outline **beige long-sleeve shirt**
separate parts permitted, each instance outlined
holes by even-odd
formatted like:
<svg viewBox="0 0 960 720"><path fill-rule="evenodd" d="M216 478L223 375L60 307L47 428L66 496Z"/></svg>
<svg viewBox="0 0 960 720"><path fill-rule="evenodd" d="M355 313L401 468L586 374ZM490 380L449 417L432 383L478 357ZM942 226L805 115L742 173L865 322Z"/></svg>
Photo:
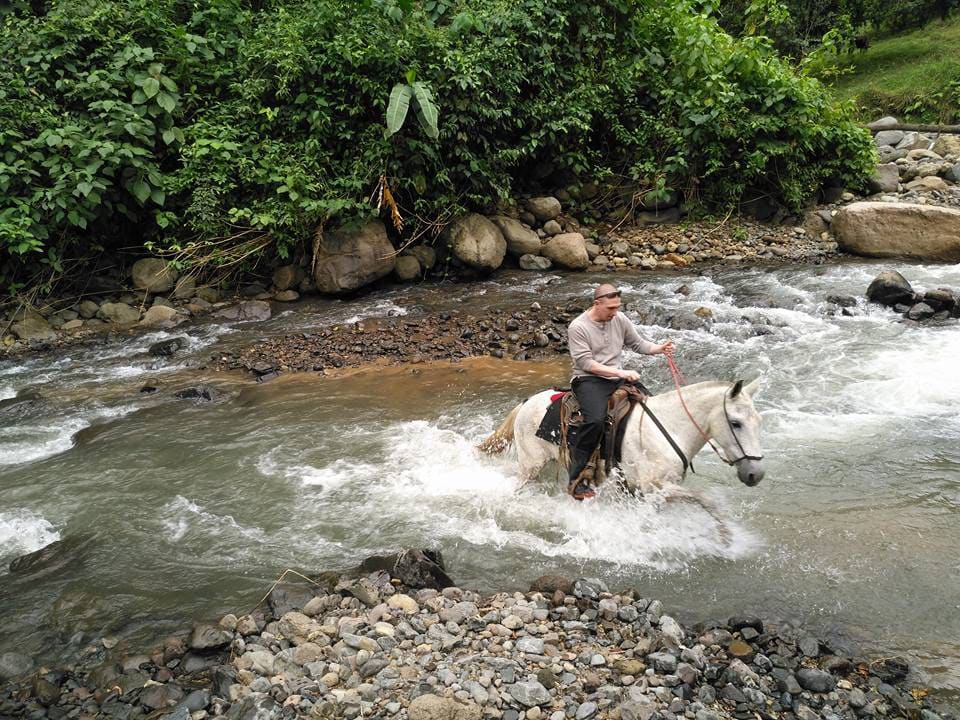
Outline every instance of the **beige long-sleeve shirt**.
<svg viewBox="0 0 960 720"><path fill-rule="evenodd" d="M571 322L568 329L568 344L573 363L573 378L593 375L589 371L592 361L608 366L620 369L622 365L622 351L625 346L638 353L649 354L657 345L643 338L637 331L632 322L619 312L609 322L598 322L591 319L586 310Z"/></svg>

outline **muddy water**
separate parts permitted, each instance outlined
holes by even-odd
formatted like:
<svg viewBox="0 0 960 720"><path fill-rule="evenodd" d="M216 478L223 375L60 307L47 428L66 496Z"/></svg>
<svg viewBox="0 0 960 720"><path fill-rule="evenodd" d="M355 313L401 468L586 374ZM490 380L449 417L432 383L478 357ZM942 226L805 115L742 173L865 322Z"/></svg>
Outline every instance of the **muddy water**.
<svg viewBox="0 0 960 720"><path fill-rule="evenodd" d="M348 567L364 556L416 545L440 548L456 581L483 590L522 588L540 573L587 574L661 598L687 620L749 612L806 622L821 632L868 651L909 654L920 668L920 678L945 694L960 691L960 465L959 374L960 328L906 325L891 313L859 303L847 317L826 301L827 294L861 295L878 265L712 271L702 276L620 275L632 317L652 339L674 338L687 380L764 376L756 402L763 416L767 477L758 488L742 487L728 467L703 454L689 483L719 502L733 530L733 546L722 546L708 521L689 507L663 509L608 494L582 505L565 497L548 469L540 486L518 487L512 458L480 459L472 448L520 398L567 378L564 359L540 363L482 360L322 376L284 377L262 385L229 375L212 378L202 368L214 353L264 336L370 317L441 309L524 308L532 301L564 303L584 297L588 278L510 275L480 284L395 291L348 303L322 302L298 306L259 326L202 325L189 331L189 350L171 361L158 361L142 351L167 333L0 366L0 450L0 560L6 561L59 538L72 545L61 562L27 575L0 574L0 650L22 649L43 658L62 657L84 642L109 633L134 647L194 618L249 610L285 567L304 571ZM913 265L902 270L918 287L960 286L960 268ZM669 379L660 358L629 357L649 386L666 390ZM219 392L212 403L176 400L172 392L203 381ZM700 306L713 312L709 327L687 321Z"/></svg>

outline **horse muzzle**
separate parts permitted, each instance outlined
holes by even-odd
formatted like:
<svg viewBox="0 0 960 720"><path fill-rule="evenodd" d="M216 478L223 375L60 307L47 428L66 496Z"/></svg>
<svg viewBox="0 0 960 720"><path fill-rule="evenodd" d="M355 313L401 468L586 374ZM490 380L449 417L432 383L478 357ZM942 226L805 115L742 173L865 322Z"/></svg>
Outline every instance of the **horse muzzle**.
<svg viewBox="0 0 960 720"><path fill-rule="evenodd" d="M765 472L762 461L745 458L736 463L738 477L741 482L750 487L756 486L764 477Z"/></svg>

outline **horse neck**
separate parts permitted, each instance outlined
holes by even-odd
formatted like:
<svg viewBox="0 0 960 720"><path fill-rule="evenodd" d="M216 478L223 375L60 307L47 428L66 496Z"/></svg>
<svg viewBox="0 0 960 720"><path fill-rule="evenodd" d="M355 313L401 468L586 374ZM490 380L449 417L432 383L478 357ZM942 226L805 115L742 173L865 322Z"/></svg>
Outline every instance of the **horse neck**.
<svg viewBox="0 0 960 720"><path fill-rule="evenodd" d="M709 420L710 414L722 399L722 394L727 392L728 384L708 381L684 387L679 391L683 398L675 389L653 397L648 401L651 408L688 458L692 458L706 445L707 439L699 429L710 435Z"/></svg>

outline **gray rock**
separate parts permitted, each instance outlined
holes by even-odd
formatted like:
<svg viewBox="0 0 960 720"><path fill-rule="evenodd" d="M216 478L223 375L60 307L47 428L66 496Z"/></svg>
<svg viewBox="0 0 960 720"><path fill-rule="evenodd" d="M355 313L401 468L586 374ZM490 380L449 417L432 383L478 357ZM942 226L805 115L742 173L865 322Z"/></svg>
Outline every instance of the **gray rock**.
<svg viewBox="0 0 960 720"><path fill-rule="evenodd" d="M870 190L875 193L886 192L896 192L899 184L899 167L893 163L888 163L877 166L868 181L868 185Z"/></svg>
<svg viewBox="0 0 960 720"><path fill-rule="evenodd" d="M936 140L931 149L940 156L944 157L948 155L960 156L960 136L953 134L943 134Z"/></svg>
<svg viewBox="0 0 960 720"><path fill-rule="evenodd" d="M229 720L274 720L281 716L282 709L270 696L262 694L252 694L231 705L225 716Z"/></svg>
<svg viewBox="0 0 960 720"><path fill-rule="evenodd" d="M913 302L915 294L909 282L898 271L883 271L872 280L866 291L866 298L872 302L891 307L901 303L909 304Z"/></svg>
<svg viewBox="0 0 960 720"><path fill-rule="evenodd" d="M287 290L280 291L274 294L273 299L278 302L293 302L299 299L300 295L296 290L289 289Z"/></svg>
<svg viewBox="0 0 960 720"><path fill-rule="evenodd" d="M179 279L175 284L172 295L174 299L185 300L192 298L196 291L196 281L194 277L188 275Z"/></svg>
<svg viewBox="0 0 960 720"><path fill-rule="evenodd" d="M836 686L835 680L831 674L822 670L811 668L801 668L795 673L797 680L801 687L812 692L823 693L831 692Z"/></svg>
<svg viewBox="0 0 960 720"><path fill-rule="evenodd" d="M99 309L99 304L91 300L82 300L77 307L78 312L80 316L85 319L90 319L96 316Z"/></svg>
<svg viewBox="0 0 960 720"><path fill-rule="evenodd" d="M598 704L592 701L588 701L581 704L577 709L575 715L576 720L585 720L594 716L598 710Z"/></svg>
<svg viewBox="0 0 960 720"><path fill-rule="evenodd" d="M131 273L132 283L136 289L156 294L166 292L172 289L179 275L178 271L170 267L167 261L157 258L145 258L134 263Z"/></svg>
<svg viewBox="0 0 960 720"><path fill-rule="evenodd" d="M522 682L509 685L507 689L510 695L519 703L525 707L531 707L543 705L548 703L552 700L549 692L539 681L530 681L528 682Z"/></svg>
<svg viewBox="0 0 960 720"><path fill-rule="evenodd" d="M556 197L531 197L526 204L526 208L535 218L541 222L545 222L556 218L562 211L561 203Z"/></svg>
<svg viewBox="0 0 960 720"><path fill-rule="evenodd" d="M411 255L417 258L422 268L426 271L431 270L436 264L436 251L433 247L425 245L417 245L407 250L407 254Z"/></svg>
<svg viewBox="0 0 960 720"><path fill-rule="evenodd" d="M597 578L579 578L574 582L573 591L573 595L578 598L597 599L600 593L608 592L608 587L603 581Z"/></svg>
<svg viewBox="0 0 960 720"><path fill-rule="evenodd" d="M860 688L852 688L848 694L848 702L850 706L856 709L863 708L867 703L866 695Z"/></svg>
<svg viewBox="0 0 960 720"><path fill-rule="evenodd" d="M551 236L559 234L563 232L561 225L555 220L549 220L543 224L543 229L546 234Z"/></svg>
<svg viewBox="0 0 960 720"><path fill-rule="evenodd" d="M885 130L877 133L874 137L874 142L877 147L887 145L896 147L903 139L906 134L900 130Z"/></svg>
<svg viewBox="0 0 960 720"><path fill-rule="evenodd" d="M410 704L407 710L407 717L411 720L481 720L481 711L478 705L471 704L462 704L450 698L446 698L431 694L424 694L414 699Z"/></svg>
<svg viewBox="0 0 960 720"><path fill-rule="evenodd" d="M668 674L672 674L676 672L678 664L677 658L672 654L664 652L658 652L647 655L647 660L657 671Z"/></svg>
<svg viewBox="0 0 960 720"><path fill-rule="evenodd" d="M638 212L635 217L635 223L643 225L673 224L679 222L681 217L681 212L679 207L669 207L655 210Z"/></svg>
<svg viewBox="0 0 960 720"><path fill-rule="evenodd" d="M271 309L269 303L259 300L247 300L233 306L227 307L212 314L214 318L237 322L258 321L264 321L270 319L271 315Z"/></svg>
<svg viewBox="0 0 960 720"><path fill-rule="evenodd" d="M206 624L198 624L194 626L189 639L188 644L191 649L201 651L214 649L226 646L232 641L233 637L232 633L217 626Z"/></svg>
<svg viewBox="0 0 960 720"><path fill-rule="evenodd" d="M866 125L867 128L873 132L877 132L890 129L897 126L899 122L894 116L884 116Z"/></svg>
<svg viewBox="0 0 960 720"><path fill-rule="evenodd" d="M946 262L960 262L960 209L913 203L857 202L841 208L835 215L832 228L841 248L848 252L875 257L905 257Z"/></svg>
<svg viewBox="0 0 960 720"><path fill-rule="evenodd" d="M564 233L550 238L543 246L541 250L543 255L553 261L553 263L560 267L573 270L584 270L591 264L586 248L585 238L579 233Z"/></svg>
<svg viewBox="0 0 960 720"><path fill-rule="evenodd" d="M652 700L645 698L632 700L623 703L620 707L620 715L622 720L649 720L657 711L657 706Z"/></svg>
<svg viewBox="0 0 960 720"><path fill-rule="evenodd" d="M898 149L888 145L885 145L877 148L880 163L883 164L895 162L896 160L907 157L909 151L904 148Z"/></svg>
<svg viewBox="0 0 960 720"><path fill-rule="evenodd" d="M318 290L323 293L338 294L349 292L369 284L393 271L395 263L394 249L387 236L385 225L378 220L371 220L359 228L346 226L323 235L317 249L314 279Z"/></svg>
<svg viewBox="0 0 960 720"><path fill-rule="evenodd" d="M136 324L140 318L140 314L138 310L124 303L105 303L99 307L98 317L103 320L122 325L129 325Z"/></svg>
<svg viewBox="0 0 960 720"><path fill-rule="evenodd" d="M25 342L36 341L51 341L56 339L57 333L45 319L38 314L31 314L21 321L13 323L10 330L21 340Z"/></svg>
<svg viewBox="0 0 960 720"><path fill-rule="evenodd" d="M396 258L394 270L398 278L402 281L411 281L419 278L422 272L420 262L414 255L402 255Z"/></svg>
<svg viewBox="0 0 960 720"><path fill-rule="evenodd" d="M174 308L161 305L152 305L144 314L139 324L146 327L175 324L178 319L182 320L186 318L179 316L177 312Z"/></svg>
<svg viewBox="0 0 960 720"><path fill-rule="evenodd" d="M444 238L454 257L467 266L486 273L492 272L501 266L507 248L507 244L499 228L492 222L482 215L472 213L460 217L451 222L444 231Z"/></svg>
<svg viewBox="0 0 960 720"><path fill-rule="evenodd" d="M15 652L7 652L0 655L0 680L4 681L13 679L28 674L33 668L33 660L28 656L24 654Z"/></svg>
<svg viewBox="0 0 960 720"><path fill-rule="evenodd" d="M520 267L525 270L538 271L542 271L549 270L553 265L552 261L548 258L538 255L527 254L520 257L518 262Z"/></svg>
<svg viewBox="0 0 960 720"><path fill-rule="evenodd" d="M808 635L804 635L799 638L797 645L800 652L805 656L814 658L819 656L819 642L815 637Z"/></svg>
<svg viewBox="0 0 960 720"><path fill-rule="evenodd" d="M931 306L924 302L920 302L911 306L907 313L907 317L912 320L924 320L933 317L936 312Z"/></svg>
<svg viewBox="0 0 960 720"><path fill-rule="evenodd" d="M531 654L542 655L544 651L544 642L542 639L526 636L517 639L515 646L518 651Z"/></svg>
<svg viewBox="0 0 960 720"><path fill-rule="evenodd" d="M504 216L494 216L489 219L499 228L507 244L507 251L512 255L518 257L528 254L539 255L541 246L541 239L535 231L525 226L518 220Z"/></svg>
<svg viewBox="0 0 960 720"><path fill-rule="evenodd" d="M151 685L143 689L140 695L140 704L147 708L155 710L170 707L177 704L184 696L183 690L177 685L173 683L166 683L168 684Z"/></svg>
<svg viewBox="0 0 960 720"><path fill-rule="evenodd" d="M304 278L306 273L299 265L289 264L280 267L275 270L272 276L272 284L277 291L283 291L288 290L298 285Z"/></svg>

